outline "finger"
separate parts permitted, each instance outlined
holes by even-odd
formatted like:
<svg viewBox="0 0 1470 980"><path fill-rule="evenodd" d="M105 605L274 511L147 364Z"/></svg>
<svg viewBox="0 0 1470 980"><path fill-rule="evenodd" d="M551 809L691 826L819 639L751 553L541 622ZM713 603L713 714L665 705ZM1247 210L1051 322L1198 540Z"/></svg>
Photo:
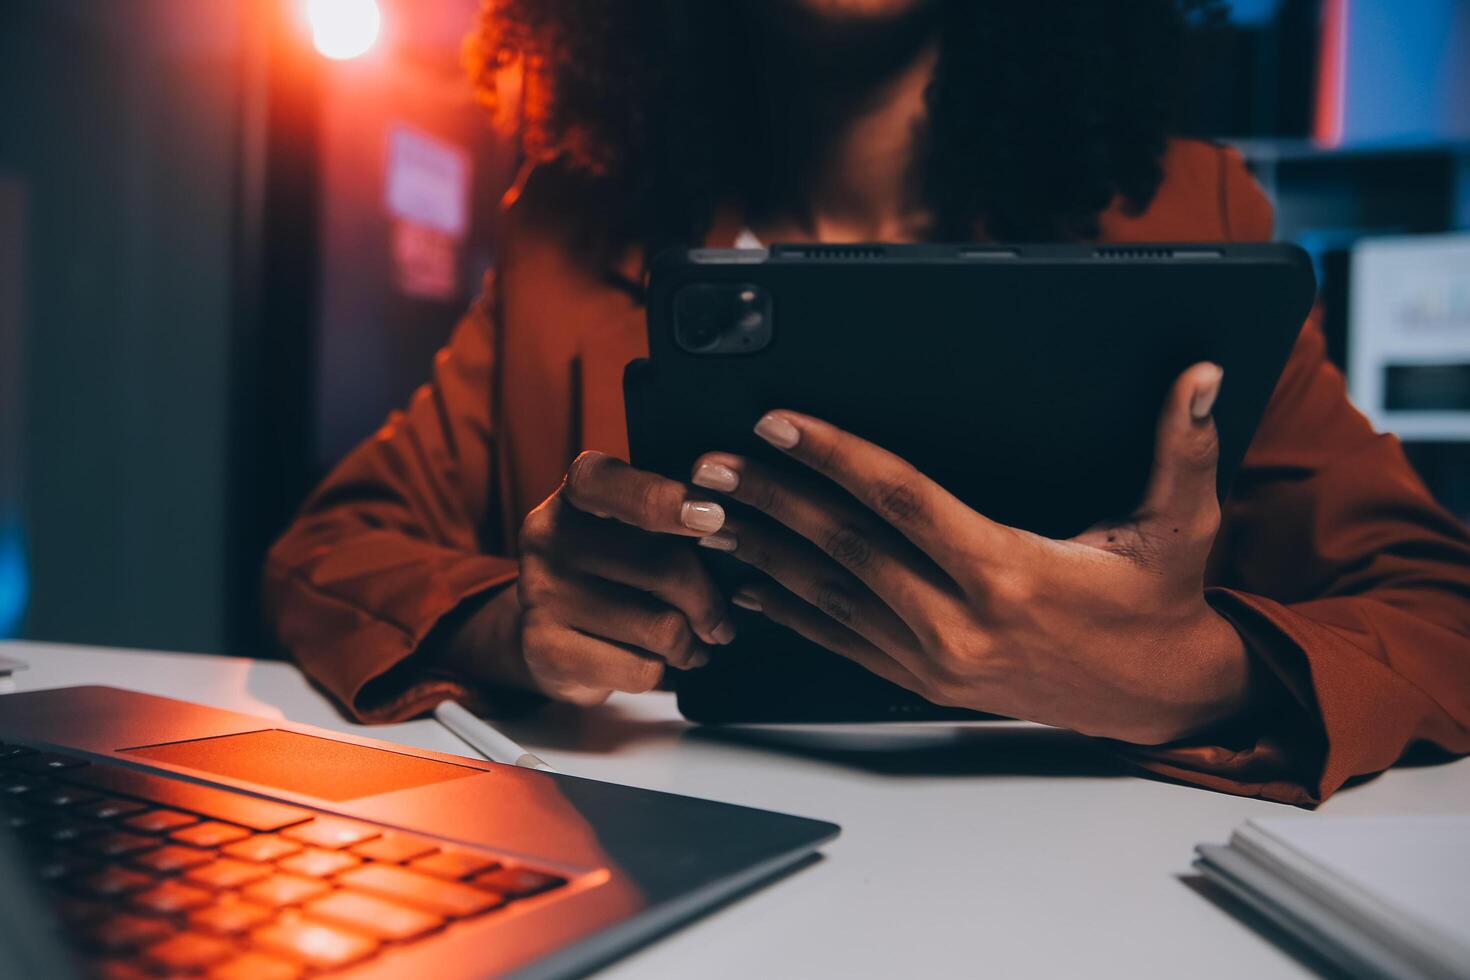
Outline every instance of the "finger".
<svg viewBox="0 0 1470 980"><path fill-rule="evenodd" d="M754 461L723 453L709 453L697 459L691 479L695 485L717 490L765 514L797 533L853 574L911 626L932 616L936 602L950 601L952 585L927 556L868 511L840 498L828 483L825 490L814 480L795 479Z"/></svg>
<svg viewBox="0 0 1470 980"><path fill-rule="evenodd" d="M563 487L563 497L579 510L601 517L608 517L648 531L689 536L708 534L718 530L726 517L719 503L690 494L686 485L633 467L605 453L587 451L579 455L570 466Z"/></svg>
<svg viewBox="0 0 1470 980"><path fill-rule="evenodd" d="M835 622L898 659L910 659L916 656L918 645L913 633L899 617L861 582L819 552L808 542L773 525L763 526L755 521L740 520L715 537L701 539L701 544L727 553L762 572Z"/></svg>
<svg viewBox="0 0 1470 980"><path fill-rule="evenodd" d="M613 582L585 579L565 579L558 582L558 595L551 610L567 625L587 634L609 640L658 657L671 666L681 669L703 666L709 659L708 647L697 637L683 612L644 593Z"/></svg>
<svg viewBox="0 0 1470 980"><path fill-rule="evenodd" d="M1157 425L1154 463L1137 520L1157 525L1170 536L1207 534L1212 540L1218 526L1219 508L1217 489L1218 436L1211 413L1224 376L1220 366L1204 361L1185 370L1171 387Z"/></svg>
<svg viewBox="0 0 1470 980"><path fill-rule="evenodd" d="M535 558L642 591L681 612L704 643L725 644L734 639L735 631L725 598L689 543L671 538L663 538L614 522L588 519L560 532L577 536L573 547L552 547Z"/></svg>
<svg viewBox="0 0 1470 980"><path fill-rule="evenodd" d="M766 414L754 427L757 435L838 484L911 541L952 577L961 578L978 562L1003 562L1012 540L1006 528L980 515L899 457L871 443L817 419L783 410Z"/></svg>
<svg viewBox="0 0 1470 980"><path fill-rule="evenodd" d="M874 674L909 690L922 693L922 685L910 670L878 647L850 629L836 622L827 614L778 585L764 582L743 586L734 597L736 604L756 612L813 642L858 664Z"/></svg>
<svg viewBox="0 0 1470 980"><path fill-rule="evenodd" d="M665 665L663 660L611 641L575 630L548 617L538 617L524 627L523 636L528 663L544 687L558 691L569 700L576 700L578 689L589 692L612 691L643 693L655 689L663 677Z"/></svg>

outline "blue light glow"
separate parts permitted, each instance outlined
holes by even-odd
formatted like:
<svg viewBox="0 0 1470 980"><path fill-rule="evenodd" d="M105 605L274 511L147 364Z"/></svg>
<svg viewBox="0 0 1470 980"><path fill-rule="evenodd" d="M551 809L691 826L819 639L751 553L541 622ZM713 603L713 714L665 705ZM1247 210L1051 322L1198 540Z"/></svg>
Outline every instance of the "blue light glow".
<svg viewBox="0 0 1470 980"><path fill-rule="evenodd" d="M18 525L0 526L0 638L9 638L18 635L27 604L29 585L22 530Z"/></svg>
<svg viewBox="0 0 1470 980"><path fill-rule="evenodd" d="M1281 5L1281 0L1229 0L1226 4L1230 12L1230 19L1239 24L1260 25L1266 23L1276 16Z"/></svg>

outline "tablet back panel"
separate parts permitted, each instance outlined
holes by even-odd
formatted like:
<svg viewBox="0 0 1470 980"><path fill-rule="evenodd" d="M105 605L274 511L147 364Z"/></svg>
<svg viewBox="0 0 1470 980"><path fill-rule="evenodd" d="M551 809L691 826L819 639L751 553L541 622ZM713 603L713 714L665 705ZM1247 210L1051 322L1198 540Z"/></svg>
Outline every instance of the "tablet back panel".
<svg viewBox="0 0 1470 980"><path fill-rule="evenodd" d="M625 379L632 463L686 481L699 454L720 449L792 466L751 432L763 412L782 407L814 414L897 453L993 520L1054 537L1074 535L1099 520L1125 516L1139 503L1151 463L1156 419L1169 385L1186 366L1206 358L1224 366L1224 384L1215 411L1221 440L1220 492L1227 490L1314 299L1315 283L1306 254L1291 245L1171 245L1149 246L781 246L765 251L699 250L668 253L653 264L648 305L650 360L631 365ZM701 721L843 721L954 716L753 615L740 621L740 638L701 670L678 674L680 708ZM674 296L696 282L758 285L771 296L770 345L753 354L692 354L674 342ZM730 587L752 572L712 554L717 575Z"/></svg>

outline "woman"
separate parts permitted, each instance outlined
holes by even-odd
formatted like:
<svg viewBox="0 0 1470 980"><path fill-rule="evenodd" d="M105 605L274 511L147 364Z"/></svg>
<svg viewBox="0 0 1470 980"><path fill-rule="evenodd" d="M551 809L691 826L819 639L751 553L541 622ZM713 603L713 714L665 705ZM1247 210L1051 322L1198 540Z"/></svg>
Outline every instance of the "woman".
<svg viewBox="0 0 1470 980"><path fill-rule="evenodd" d="M1307 324L1222 514L1214 495L1216 366L1197 364L1180 376L1159 418L1154 475L1134 520L1059 543L992 523L877 446L775 405L756 431L868 506L784 484L748 460L712 451L683 484L629 467L619 384L623 365L646 352L640 301L643 261L667 243L956 239L1261 240L1270 236L1271 210L1233 150L1168 136L1186 15L1170 0L1057 0L1027 4L930 0L748 0L744 4L491 0L469 51L479 82L499 109L517 108L529 175L511 196L498 275L436 361L433 380L333 472L270 554L267 602L282 644L359 718L382 722L416 715L444 696L507 700L522 690L581 704L658 686L666 669L693 669L736 633L740 615L766 615L932 700L1028 718L1119 741L1149 769L1203 785L1297 803L1320 801L1351 777L1387 768L1416 741L1470 752L1470 545L1464 528L1432 502L1391 437L1377 435L1349 404L1316 324ZM733 598L720 594L702 568L695 543L756 563L769 578ZM724 497L755 504L769 519L727 520ZM513 106L495 97L508 77L521 87Z"/></svg>

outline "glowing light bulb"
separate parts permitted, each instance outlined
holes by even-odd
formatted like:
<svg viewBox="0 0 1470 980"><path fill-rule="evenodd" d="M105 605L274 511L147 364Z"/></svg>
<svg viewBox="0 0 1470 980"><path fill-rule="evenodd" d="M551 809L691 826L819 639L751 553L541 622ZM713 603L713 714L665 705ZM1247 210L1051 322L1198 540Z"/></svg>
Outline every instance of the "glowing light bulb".
<svg viewBox="0 0 1470 980"><path fill-rule="evenodd" d="M314 44L319 54L335 60L346 60L360 56L370 49L378 37L381 25L381 15L376 0L307 0L306 15L312 30Z"/></svg>

